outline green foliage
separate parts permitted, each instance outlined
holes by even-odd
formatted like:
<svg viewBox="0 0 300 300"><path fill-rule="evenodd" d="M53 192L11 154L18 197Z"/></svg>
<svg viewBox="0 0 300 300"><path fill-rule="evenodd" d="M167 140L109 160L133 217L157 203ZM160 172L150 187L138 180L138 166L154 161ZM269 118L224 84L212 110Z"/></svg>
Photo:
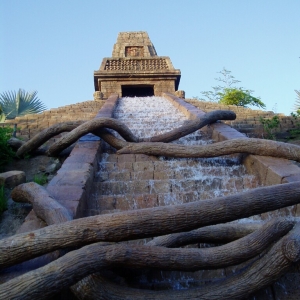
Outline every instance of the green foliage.
<svg viewBox="0 0 300 300"><path fill-rule="evenodd" d="M280 123L279 117L275 115L273 118L269 119L264 118L260 117L260 121L264 128L264 132L265 131L267 135L267 139L271 139L274 140L276 139L275 134L275 130L279 127Z"/></svg>
<svg viewBox="0 0 300 300"><path fill-rule="evenodd" d="M289 131L290 137L291 139L295 139L295 138L299 137L300 133L300 108L294 113L293 111L291 114L292 118L293 116L295 127L294 129L290 129Z"/></svg>
<svg viewBox="0 0 300 300"><path fill-rule="evenodd" d="M240 81L235 79L234 75L231 75L231 71L227 70L224 67L222 71L218 72L221 76L214 79L222 84L212 87L212 91L205 91L200 93L206 98L200 100L217 102L228 105L233 105L246 107L249 106L256 106L261 108L265 108L265 104L258 98L251 95L254 92L251 90L245 89L241 87L237 87L236 84L240 83Z"/></svg>
<svg viewBox="0 0 300 300"><path fill-rule="evenodd" d="M240 88L225 88L223 92L221 93L220 94L221 98L219 102L219 103L229 105L233 105L246 107L250 105L252 106L256 106L261 108L265 108L265 104L258 98L252 97L249 90L244 90Z"/></svg>
<svg viewBox="0 0 300 300"><path fill-rule="evenodd" d="M4 122L6 118L1 106L0 104L0 123Z"/></svg>
<svg viewBox="0 0 300 300"><path fill-rule="evenodd" d="M48 181L47 176L44 174L40 174L42 175L34 175L33 182L38 183L36 184L42 185L46 184Z"/></svg>
<svg viewBox="0 0 300 300"><path fill-rule="evenodd" d="M4 186L0 186L0 213L1 213L5 210L7 209L7 199L5 195L5 193Z"/></svg>
<svg viewBox="0 0 300 300"><path fill-rule="evenodd" d="M14 151L11 149L7 142L11 138L13 130L12 128L8 127L0 127L0 167L12 160L12 159L15 155Z"/></svg>
<svg viewBox="0 0 300 300"><path fill-rule="evenodd" d="M33 114L42 112L46 109L45 105L37 98L37 91L27 92L20 88L17 92L13 91L7 92L0 94L0 105L2 109L3 113L7 119L13 119L18 116L23 116L27 114Z"/></svg>
<svg viewBox="0 0 300 300"><path fill-rule="evenodd" d="M294 110L296 111L300 110L300 90L295 90L295 91L297 95L296 101L294 105Z"/></svg>

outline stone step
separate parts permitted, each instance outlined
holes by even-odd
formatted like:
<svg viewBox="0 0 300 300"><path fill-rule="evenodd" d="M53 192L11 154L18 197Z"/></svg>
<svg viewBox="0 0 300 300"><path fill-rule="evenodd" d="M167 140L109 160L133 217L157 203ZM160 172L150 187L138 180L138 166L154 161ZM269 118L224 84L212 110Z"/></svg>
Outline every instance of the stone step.
<svg viewBox="0 0 300 300"><path fill-rule="evenodd" d="M186 179L178 180L174 179L146 180L148 179L143 180L111 181L93 182L95 194L102 195L124 195L128 194L132 195L137 194L146 194L173 193L179 193L195 191L199 192L208 191L213 191L214 195L217 196L228 193L242 191L246 189L253 188L257 186L253 176L247 175L242 177L238 176L222 177L208 177L200 179Z"/></svg>
<svg viewBox="0 0 300 300"><path fill-rule="evenodd" d="M95 180L100 182L107 181L120 181L143 180L161 180L170 179L181 180L192 179L213 176L219 177L236 176L244 176L244 166L234 166L212 167L208 166L206 167L202 166L201 168L197 167L188 167L190 166L173 168L164 163L161 165L156 165L156 169L148 168L148 170L136 171L126 169L122 170L103 171L99 173Z"/></svg>
<svg viewBox="0 0 300 300"><path fill-rule="evenodd" d="M212 158L204 159L179 159L159 160L155 157L149 157L150 161L143 159L148 159L148 157L131 155L122 156L111 154L104 159L100 164L100 170L99 174L106 172L144 172L148 171L153 172L169 170L180 171L187 168L196 168L198 171L201 168L207 169L212 168L219 169L221 168L225 170L233 166L236 168L240 169L243 167L239 165L239 160L229 157L223 157L211 159Z"/></svg>
<svg viewBox="0 0 300 300"><path fill-rule="evenodd" d="M240 187L238 190L224 190L217 192L214 190L209 188L202 190L195 190L195 189L183 192L181 191L175 191L152 193L141 193L133 194L129 193L125 194L116 194L102 195L94 191L93 195L93 207L89 207L89 215L112 213L129 210L149 208L160 206L174 205L210 199L217 197L221 194L225 196L231 194L244 190ZM254 180L248 180L248 188L256 187ZM247 179L243 182L246 184Z"/></svg>

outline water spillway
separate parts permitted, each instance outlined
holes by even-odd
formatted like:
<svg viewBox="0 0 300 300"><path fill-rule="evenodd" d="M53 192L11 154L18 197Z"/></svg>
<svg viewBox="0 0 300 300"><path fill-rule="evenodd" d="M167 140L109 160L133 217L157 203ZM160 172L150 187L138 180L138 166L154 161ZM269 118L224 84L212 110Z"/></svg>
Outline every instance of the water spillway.
<svg viewBox="0 0 300 300"><path fill-rule="evenodd" d="M258 186L256 178L246 173L237 156L229 156L205 159L180 159L150 156L139 154L130 154L116 155L114 149L103 143L101 160L98 173L94 180L91 205L88 210L90 215L103 214L135 209L148 208L158 206L172 205L204 200L235 193ZM181 126L187 121L187 117L163 97L133 97L120 98L114 113L114 117L122 121L139 137L149 137L164 133ZM146 272L132 279L140 288L147 288L151 287L157 289L165 288L176 289L182 289L202 284L205 271L200 271L195 273L179 272ZM173 142L188 145L197 145L213 143L212 139L203 131L198 131ZM144 244L150 239L134 242ZM200 248L198 244L192 246Z"/></svg>
<svg viewBox="0 0 300 300"><path fill-rule="evenodd" d="M178 204L212 198L237 192L258 186L253 175L247 175L243 166L236 157L229 157L205 159L178 159L129 154L125 155L117 155L107 148L105 153L103 153L99 172L95 180L93 195L95 199L93 213L107 213L119 211L126 209L133 209L174 204ZM139 137L149 137L164 133L181 126L187 120L186 116L177 109L168 101L164 98L158 97L139 97L131 98L127 97L119 100L114 116L123 122ZM213 143L211 139L204 132L198 131L173 142L188 145Z"/></svg>

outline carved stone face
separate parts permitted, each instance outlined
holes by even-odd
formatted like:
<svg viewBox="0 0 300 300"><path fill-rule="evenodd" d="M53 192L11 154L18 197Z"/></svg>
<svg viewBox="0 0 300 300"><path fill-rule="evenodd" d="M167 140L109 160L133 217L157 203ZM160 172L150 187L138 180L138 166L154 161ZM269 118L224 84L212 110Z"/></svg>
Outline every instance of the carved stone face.
<svg viewBox="0 0 300 300"><path fill-rule="evenodd" d="M127 46L129 47L125 47L125 57L143 57L144 55L143 46Z"/></svg>

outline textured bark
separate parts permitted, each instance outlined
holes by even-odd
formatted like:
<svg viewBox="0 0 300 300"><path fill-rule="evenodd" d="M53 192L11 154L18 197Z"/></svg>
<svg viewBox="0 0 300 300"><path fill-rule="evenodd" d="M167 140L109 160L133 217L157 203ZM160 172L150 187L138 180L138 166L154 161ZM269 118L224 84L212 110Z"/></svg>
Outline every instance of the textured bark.
<svg viewBox="0 0 300 300"><path fill-rule="evenodd" d="M115 137L112 133L105 128L101 128L103 129L97 129L92 132L94 134L101 138L111 146L115 148L116 149L120 149L128 145L129 145L129 143L125 141Z"/></svg>
<svg viewBox="0 0 300 300"><path fill-rule="evenodd" d="M195 271L200 269L224 267L239 263L257 255L263 251L269 244L277 240L293 228L294 223L290 221L277 219L268 222L260 229L245 237L231 243L218 247L203 249L170 249L162 247L140 246L131 246L127 244L121 244L109 246L105 246L94 244L87 246L69 253L53 262L37 270L25 274L9 281L0 286L0 299L3 295L7 299L16 298L22 296L22 299L38 299L48 297L53 295L62 289L71 285L88 275L96 271L105 268L121 266L127 266L141 268L145 267L158 269L175 270Z"/></svg>
<svg viewBox="0 0 300 300"><path fill-rule="evenodd" d="M106 131L106 136L101 131L102 128L108 128L116 130L126 141L137 143L141 141L148 141L155 142L159 141L168 142L178 139L195 131L207 125L215 122L218 120L234 120L236 117L235 113L231 111L226 111L218 110L206 114L203 118L189 121L186 124L167 133L150 138L140 139L133 134L125 124L117 120L109 118L99 118L88 121L78 127L68 134L63 137L48 149L48 155L53 156L58 155L61 151L73 143L86 133L93 133L101 137L104 136L108 137ZM106 142L118 149L126 145L116 138L107 138Z"/></svg>
<svg viewBox="0 0 300 300"><path fill-rule="evenodd" d="M14 201L24 203L28 203L32 204L34 210L37 216L47 223L49 225L61 223L72 220L72 216L70 212L63 206L50 196L48 192L41 186L33 182L23 184L19 185L12 190L11 196Z"/></svg>
<svg viewBox="0 0 300 300"><path fill-rule="evenodd" d="M58 155L61 151L69 146L78 140L79 138L88 133L92 133L96 130L103 128L109 128L117 131L126 141L133 142L138 142L138 139L130 130L125 124L115 119L109 118L98 118L91 120L84 123L64 136L50 147L49 147L48 151L48 155L53 156Z"/></svg>
<svg viewBox="0 0 300 300"><path fill-rule="evenodd" d="M10 147L14 150L16 151L17 150L23 145L25 144L25 141L23 141L17 138L13 137L11 138L7 141L7 142Z"/></svg>
<svg viewBox="0 0 300 300"><path fill-rule="evenodd" d="M196 131L200 129L209 124L214 123L219 120L236 120L236 115L233 111L225 110L217 110L205 114L203 117L192 120L188 120L184 125L180 127L163 134L148 138L141 139L142 142L161 142L168 143L178 139Z"/></svg>
<svg viewBox="0 0 300 300"><path fill-rule="evenodd" d="M82 121L78 121L74 122L69 122L59 123L49 127L49 128L45 129L36 135L31 139L22 145L18 150L16 154L19 157L27 153L29 153L35 150L54 136L55 136L63 132L68 132L74 129L84 122Z"/></svg>
<svg viewBox="0 0 300 300"><path fill-rule="evenodd" d="M223 243L230 242L243 237L257 230L262 227L262 222L253 222L249 223L233 223L221 224L210 226L205 227L197 229L187 232L183 232L171 234L154 238L153 240L147 243L147 245L152 246L162 246L171 248L183 246L196 243Z"/></svg>
<svg viewBox="0 0 300 300"><path fill-rule="evenodd" d="M215 224L227 222L292 205L300 203L300 187L299 182L289 183L259 188L228 196L209 200L198 201L185 204L128 211L111 214L99 215L70 221L62 224L54 225L27 233L17 235L0 240L0 267L5 267L40 255L57 249L87 244L99 241L113 242L150 237L191 230L201 227Z"/></svg>
<svg viewBox="0 0 300 300"><path fill-rule="evenodd" d="M246 153L250 154L268 156L284 158L297 161L300 161L300 147L296 145L274 141L252 138L242 138L240 139L234 139L216 143L207 145L201 145L189 146L172 144L158 143L141 143L135 144L131 143L117 152L119 154L127 154L131 153L138 154L155 155L171 157L191 158L210 157L216 157L218 156L236 153Z"/></svg>
<svg viewBox="0 0 300 300"><path fill-rule="evenodd" d="M138 300L171 300L175 299L186 300L194 299L209 300L238 300L246 298L255 292L273 283L293 265L300 260L300 224L297 224L293 230L280 240L262 257L258 257L256 261L240 271L235 273L236 275L215 283L209 284L195 289L171 291L155 291L134 289L114 284L99 276L94 274L81 281L72 288L73 293L80 299L119 300L133 299Z"/></svg>

